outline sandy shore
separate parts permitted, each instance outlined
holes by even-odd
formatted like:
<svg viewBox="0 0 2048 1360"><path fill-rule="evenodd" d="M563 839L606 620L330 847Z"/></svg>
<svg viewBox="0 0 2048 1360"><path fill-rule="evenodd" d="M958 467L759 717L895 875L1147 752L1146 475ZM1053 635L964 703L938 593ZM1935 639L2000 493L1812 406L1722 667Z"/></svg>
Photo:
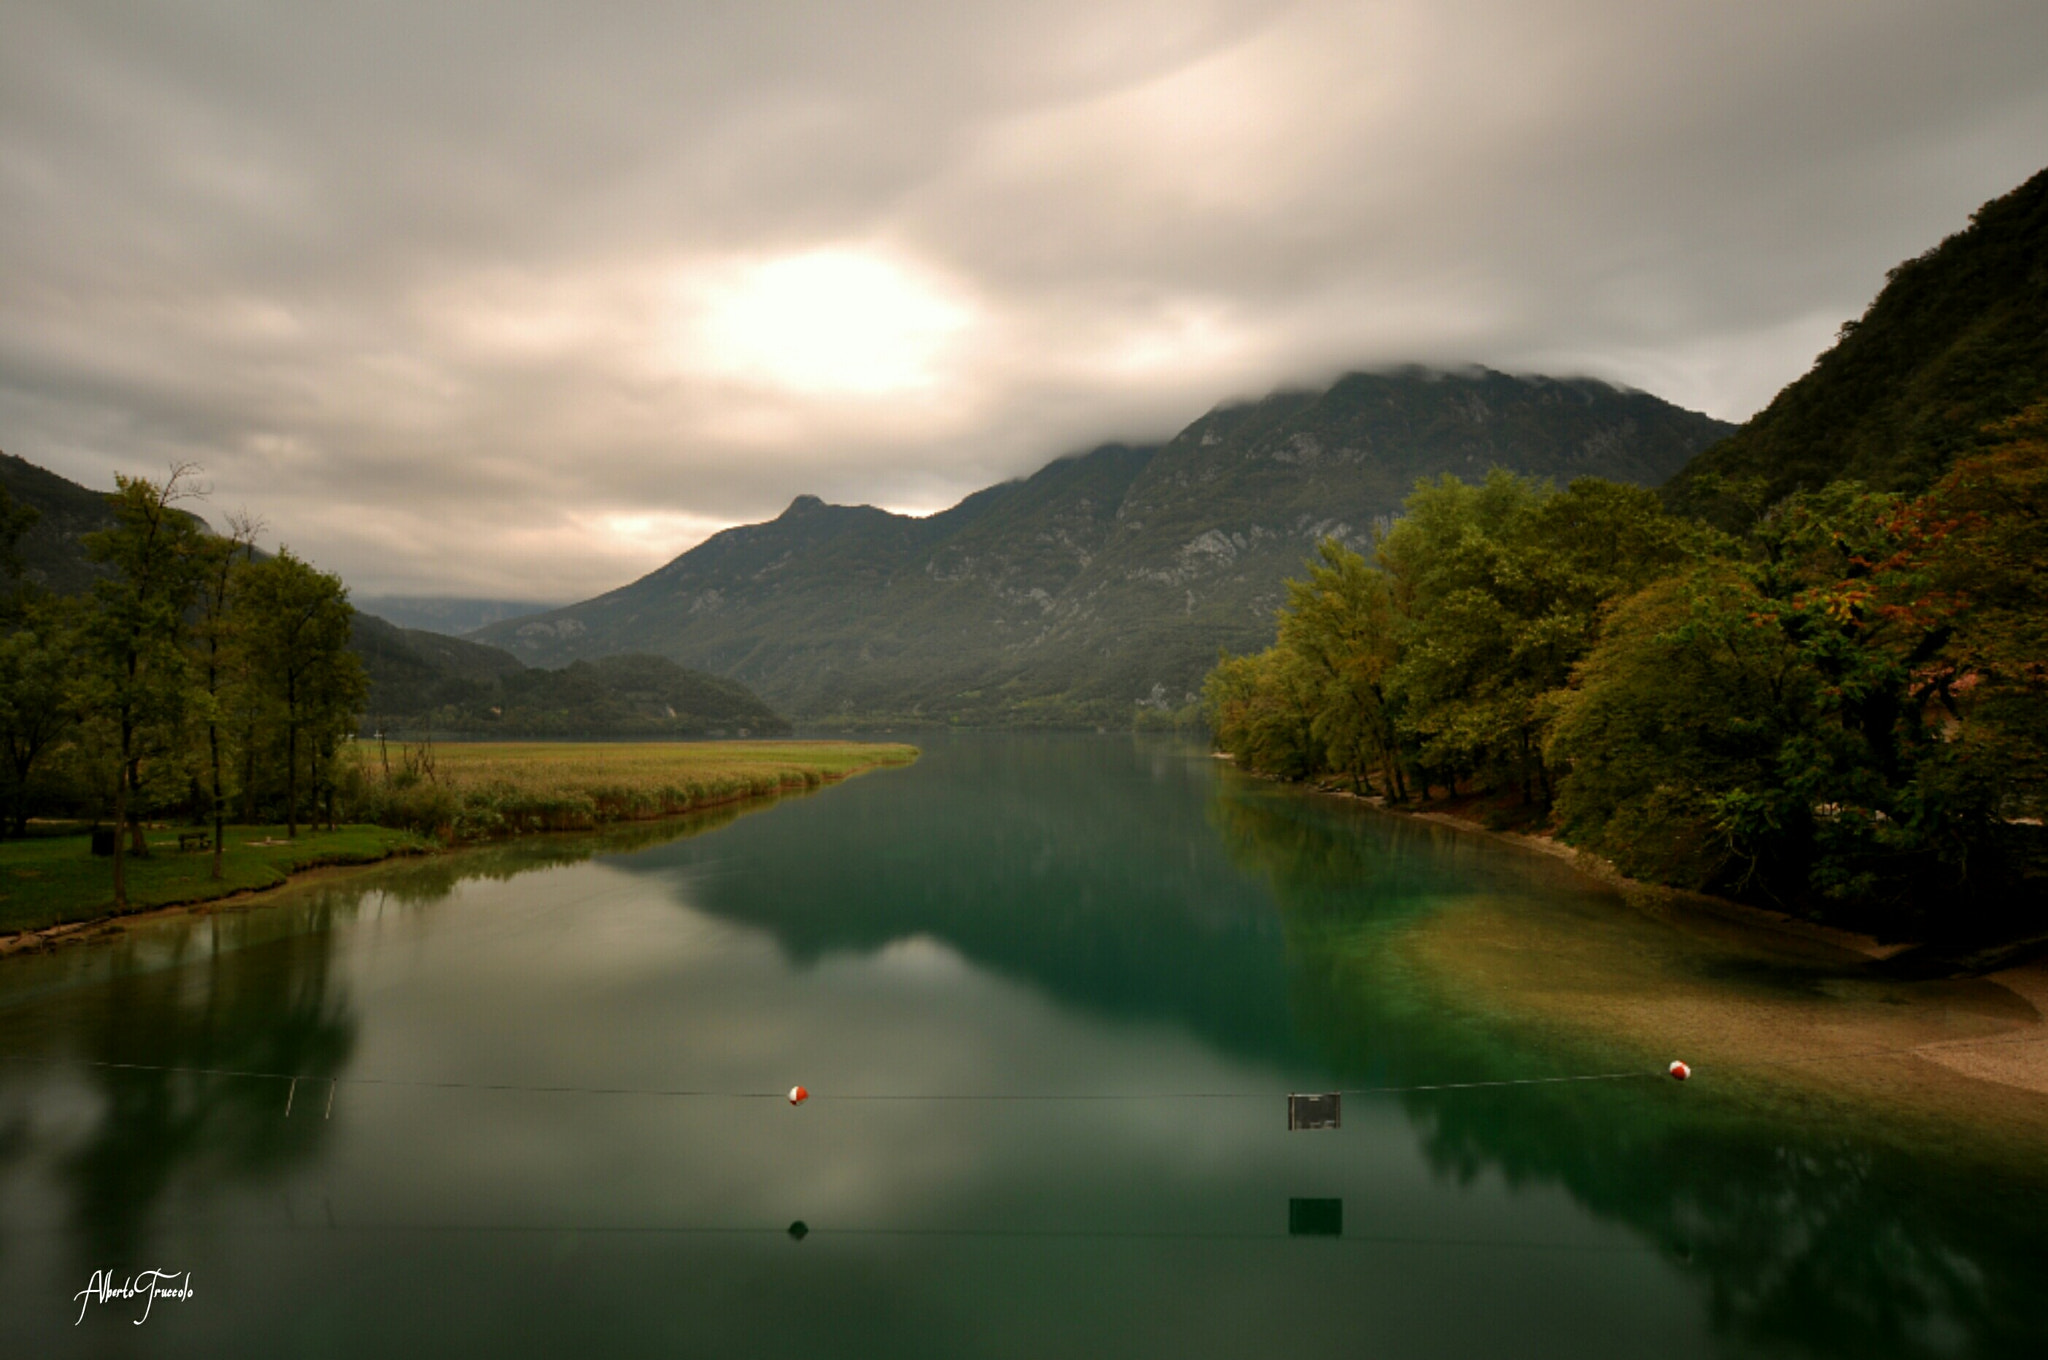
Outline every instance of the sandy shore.
<svg viewBox="0 0 2048 1360"><path fill-rule="evenodd" d="M1966 1077L2048 1095L2048 1022L2048 966L2034 964L1991 974L1986 980L2004 987L2029 1004L2035 1012L2032 1024L2017 1026L2008 1043L1931 1042L1916 1049L1918 1056Z"/></svg>
<svg viewBox="0 0 2048 1360"><path fill-rule="evenodd" d="M1428 822L1542 855L1619 892L1632 910L1606 932L1563 934L1564 923L1505 909L1504 904L1455 913L1421 928L1412 944L1418 961L1454 985L1490 990L1503 1004L1591 1034L1669 1035L1670 1055L1703 1066L1798 1077L1800 1083L1897 1103L1903 1108L1947 1116L1959 1114L2048 1135L2048 963L2034 963L1975 978L1912 982L1888 978L1866 968L1911 947L1736 902L1631 879L1608 861L1542 835L1496 831L1453 813L1388 808L1380 798L1321 788L1314 794L1365 802L1388 815ZM1771 967L1811 971L1814 991L1730 988L1715 975Z"/></svg>

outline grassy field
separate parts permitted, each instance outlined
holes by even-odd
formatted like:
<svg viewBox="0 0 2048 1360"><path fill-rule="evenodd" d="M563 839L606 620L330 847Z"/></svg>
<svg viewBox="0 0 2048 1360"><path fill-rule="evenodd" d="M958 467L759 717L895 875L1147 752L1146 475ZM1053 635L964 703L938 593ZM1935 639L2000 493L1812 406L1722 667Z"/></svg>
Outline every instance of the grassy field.
<svg viewBox="0 0 2048 1360"><path fill-rule="evenodd" d="M456 842L543 831L585 830L616 822L671 816L742 798L818 787L876 767L911 763L919 752L908 745L825 741L685 743L448 743L433 748L431 776L407 773L404 753L358 742L354 755L364 779L363 819Z"/></svg>
<svg viewBox="0 0 2048 1360"><path fill-rule="evenodd" d="M353 824L330 832L301 829L298 838L285 843L283 826L228 828L223 880L210 879L211 853L179 851L176 832L148 832L151 855L127 860L131 911L188 904L282 884L294 872L327 865L361 864L430 848L431 843L409 831ZM0 935L103 917L113 912L111 859L91 856L89 835L78 834L0 843Z"/></svg>
<svg viewBox="0 0 2048 1360"><path fill-rule="evenodd" d="M760 796L816 788L875 767L909 764L919 753L909 745L822 741L806 742L444 744L433 748L431 770L406 771L406 749L360 742L352 754L362 780L352 812L357 823L329 832L301 828L297 839L285 844L283 827L229 827L223 881L209 878L210 854L179 852L176 831L150 832L151 856L129 862L131 910L190 904L283 883L292 872L328 865L360 864L457 843L538 832L577 831L694 812ZM89 837L82 834L0 843L0 935L107 916L113 912L111 861L89 855Z"/></svg>

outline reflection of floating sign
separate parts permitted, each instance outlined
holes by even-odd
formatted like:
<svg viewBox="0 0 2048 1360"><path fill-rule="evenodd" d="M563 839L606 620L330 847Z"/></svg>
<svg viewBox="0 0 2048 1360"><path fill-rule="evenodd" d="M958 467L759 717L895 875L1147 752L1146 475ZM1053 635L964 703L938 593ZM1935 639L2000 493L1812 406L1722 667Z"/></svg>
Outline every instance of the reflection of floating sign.
<svg viewBox="0 0 2048 1360"><path fill-rule="evenodd" d="M1341 1236L1343 1200L1337 1198L1290 1198L1289 1203L1289 1236Z"/></svg>
<svg viewBox="0 0 2048 1360"><path fill-rule="evenodd" d="M1289 1094L1288 1099L1288 1126L1290 1130L1334 1129L1341 1126L1341 1096L1337 1093L1322 1094Z"/></svg>

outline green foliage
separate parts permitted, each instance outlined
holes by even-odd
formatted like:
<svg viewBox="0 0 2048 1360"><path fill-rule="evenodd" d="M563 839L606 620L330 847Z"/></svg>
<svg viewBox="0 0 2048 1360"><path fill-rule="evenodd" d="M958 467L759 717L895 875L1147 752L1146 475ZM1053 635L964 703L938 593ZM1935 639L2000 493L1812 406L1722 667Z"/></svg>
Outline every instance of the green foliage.
<svg viewBox="0 0 2048 1360"><path fill-rule="evenodd" d="M181 774L181 740L189 690L188 659L180 642L183 626L199 582L196 567L201 530L193 519L176 511L173 503L186 494L181 468L159 486L144 479L117 478L118 492L111 498L114 526L87 536L87 552L106 572L92 583L92 604L79 635L80 703L104 753L102 780L111 778L113 815L117 830L130 826L132 814L147 801L160 800ZM117 834L113 866L115 901L126 906L127 835ZM139 829L133 841L141 849Z"/></svg>
<svg viewBox="0 0 2048 1360"><path fill-rule="evenodd" d="M73 680L79 623L76 606L61 600L39 600L25 607L0 645L0 768L0 780L5 782L7 820L13 835L25 835L30 805L37 792L37 778L47 770L50 755L73 731L80 715Z"/></svg>
<svg viewBox="0 0 2048 1360"><path fill-rule="evenodd" d="M1603 853L1630 875L1695 889L1724 886L1735 852L1721 812L1727 791L1775 787L1775 755L1792 736L1810 729L1817 685L1798 665L1793 642L1762 620L1763 598L1751 580L1728 563L1710 563L1652 585L1615 608L1600 644L1579 668L1574 688L1554 696L1555 723L1546 747L1552 762L1570 772L1560 785L1556 815L1565 838Z"/></svg>
<svg viewBox="0 0 2048 1360"><path fill-rule="evenodd" d="M1563 492L1498 471L1477 487L1449 478L1420 484L1381 549L1379 571L1332 543L1291 592L1274 647L1221 661L1204 690L1217 743L1247 767L1298 780L1341 775L1400 799L1410 783L1515 788L1537 799L1554 783L1558 831L1642 878L1743 896L1872 928L1954 939L2035 929L2045 857L2040 823L2048 793L2048 405L1988 430L1987 445L1915 499L1840 482L1786 498L1735 540L1665 514L1649 494L1585 479Z"/></svg>
<svg viewBox="0 0 2048 1360"><path fill-rule="evenodd" d="M20 551L21 539L42 519L39 510L32 505L19 503L5 484L0 484L0 617L10 615L19 608L18 597L25 568Z"/></svg>
<svg viewBox="0 0 2048 1360"><path fill-rule="evenodd" d="M2048 397L2048 267L2048 170L2011 192L1980 207L1968 228L1897 268L1862 318L1844 326L1836 344L1740 431L1697 456L1667 487L1673 507L1739 529L1795 490L1817 490L1831 481L1851 480L1879 489L1917 493L1931 486L1952 462L1986 446L1988 427Z"/></svg>
<svg viewBox="0 0 2048 1360"><path fill-rule="evenodd" d="M1415 370L1349 374L1322 390L1297 390L1216 408L1160 447L1103 446L920 519L800 497L776 521L724 531L641 580L578 605L487 627L479 637L549 667L615 653L650 652L745 683L785 713L848 727L906 723L1129 727L1141 711L1155 721L1192 703L1219 646L1240 653L1265 647L1290 574L1325 536L1363 547L1420 476L1503 467L1538 476L1597 475L1654 485L1729 428L1720 422L1596 381Z"/></svg>
<svg viewBox="0 0 2048 1360"><path fill-rule="evenodd" d="M285 840L282 826L231 826L224 850L224 872L216 878L210 871L210 855L179 852L174 834L150 832L151 854L132 863L127 911L194 904L281 885L294 873L323 866L365 864L430 848L430 843L407 831L373 826L344 826ZM90 854L88 836L56 834L0 844L0 934L91 920L117 911L106 861Z"/></svg>
<svg viewBox="0 0 2048 1360"><path fill-rule="evenodd" d="M1621 606L1559 707L1550 753L1571 768L1558 809L1563 831L1643 875L1695 887L1719 887L1881 928L1953 937L2036 928L2043 854L2039 822L2048 785L2048 530L2048 408L2037 408L1990 431L1991 451L1961 462L1924 496L1910 500L1840 484L1790 498L1754 529L1739 556L1658 583Z"/></svg>
<svg viewBox="0 0 2048 1360"><path fill-rule="evenodd" d="M1420 484L1380 552L1406 616L1402 656L1392 680L1402 704L1402 729L1425 767L1513 778L1528 799L1547 802L1550 782L1540 751L1548 718L1545 696L1560 687L1597 636L1603 606L1673 567L1695 548L1700 534L1663 512L1652 492L1583 478L1563 492L1498 470L1476 487L1450 477Z"/></svg>
<svg viewBox="0 0 2048 1360"><path fill-rule="evenodd" d="M1402 782L1397 761L1397 716L1390 680L1397 657L1398 620L1391 587L1385 575L1370 568L1363 557L1328 539L1319 546L1320 562L1310 561L1308 580L1288 582L1288 607L1282 614L1277 649L1298 659L1316 693L1310 732L1325 769L1348 779L1355 791L1374 769L1383 771L1389 791L1400 797Z"/></svg>
<svg viewBox="0 0 2048 1360"><path fill-rule="evenodd" d="M414 631L391 628L358 617L355 643L373 678L368 718L375 729L510 739L580 737L629 738L786 735L790 725L741 684L680 666L664 657L633 653L573 663L559 670L530 669L499 649Z"/></svg>
<svg viewBox="0 0 2048 1360"><path fill-rule="evenodd" d="M303 756L314 793L331 792L326 778L336 746L353 732L369 688L361 662L349 648L352 612L340 578L312 568L284 548L274 557L243 566L238 584L239 642L256 695L273 711L284 732L285 810L288 835L296 835L299 815L299 768Z"/></svg>

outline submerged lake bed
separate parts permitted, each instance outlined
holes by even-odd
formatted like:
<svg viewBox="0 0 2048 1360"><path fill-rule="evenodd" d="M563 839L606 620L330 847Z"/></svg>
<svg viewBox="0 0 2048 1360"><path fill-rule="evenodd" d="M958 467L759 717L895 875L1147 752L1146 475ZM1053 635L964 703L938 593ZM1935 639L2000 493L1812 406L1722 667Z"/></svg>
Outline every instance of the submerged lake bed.
<svg viewBox="0 0 2048 1360"><path fill-rule="evenodd" d="M264 907L143 923L113 942L0 965L0 1350L27 1355L673 1354L1042 1355L1051 1351L1250 1356L1306 1347L1383 1355L2028 1355L2048 1346L2034 1303L2048 1280L2048 1095L1943 1066L1914 1051L1930 1043L2031 1042L2042 1021L2027 1000L1992 982L1888 983L1842 951L1644 912L1565 866L1479 837L1245 779L1190 745L1159 739L936 734L917 764L767 807L595 838L541 838L293 886ZM103 1302L78 1297L95 1271L189 1273L192 1298ZM1341 1129L1289 1132L1286 1093L1345 1090ZM1654 1075L1673 1057L1698 1068L1683 1086Z"/></svg>

